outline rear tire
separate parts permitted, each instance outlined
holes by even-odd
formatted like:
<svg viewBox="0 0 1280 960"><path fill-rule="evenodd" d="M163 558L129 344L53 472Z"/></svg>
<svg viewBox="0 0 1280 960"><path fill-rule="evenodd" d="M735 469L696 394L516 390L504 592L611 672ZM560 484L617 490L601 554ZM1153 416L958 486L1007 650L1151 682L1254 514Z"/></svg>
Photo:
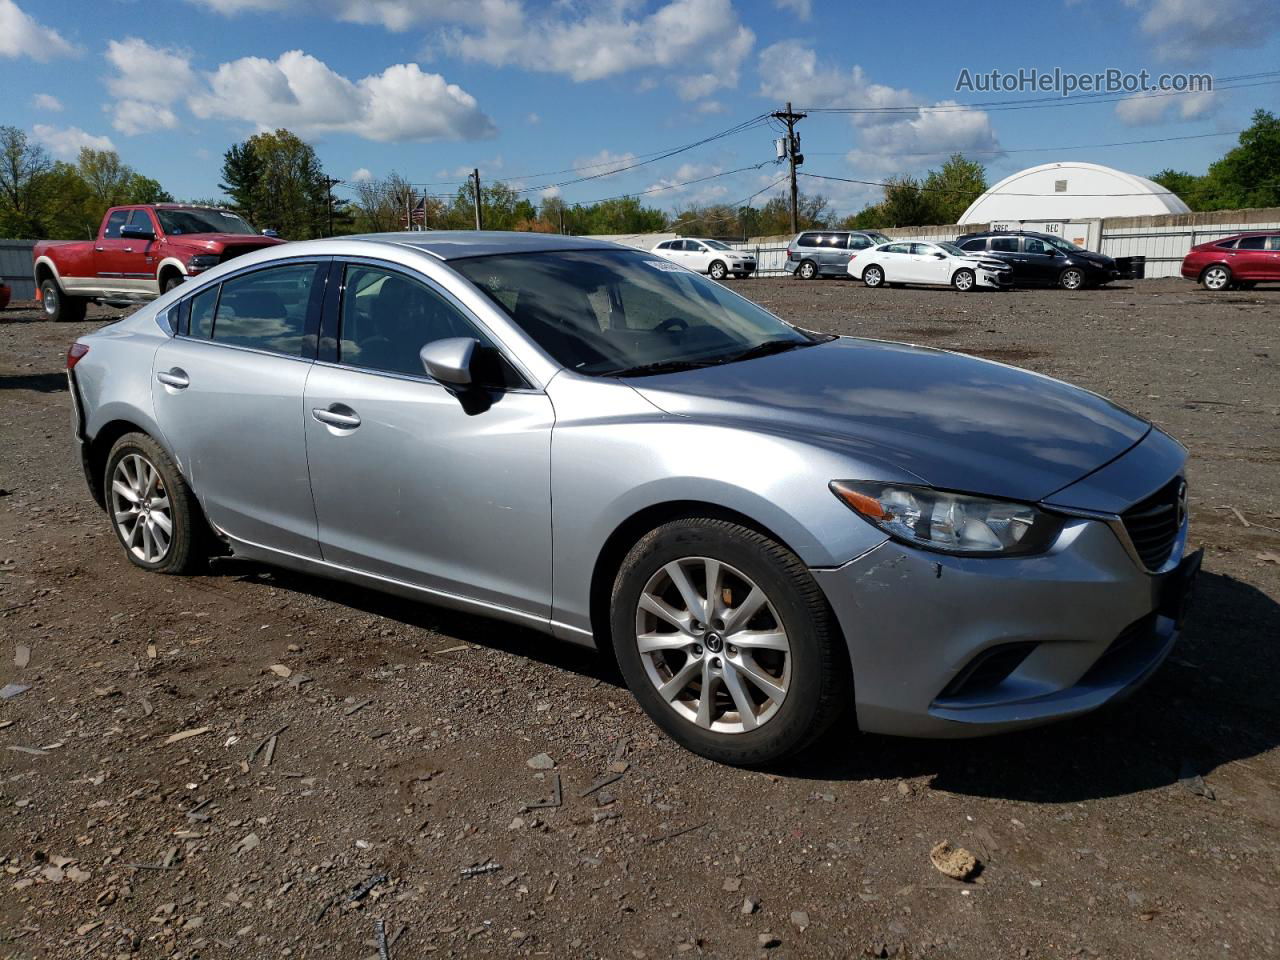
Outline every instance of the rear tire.
<svg viewBox="0 0 1280 960"><path fill-rule="evenodd" d="M866 286L873 289L882 287L885 283L883 269L877 265L872 264L863 269L862 280Z"/></svg>
<svg viewBox="0 0 1280 960"><path fill-rule="evenodd" d="M976 276L974 272L966 268L962 268L955 273L952 278L952 285L957 291L964 292L971 292L976 289Z"/></svg>
<svg viewBox="0 0 1280 960"><path fill-rule="evenodd" d="M619 667L631 691L651 719L678 743L716 762L746 766L766 764L798 751L826 731L851 703L848 659L831 608L807 568L790 550L756 531L725 520L690 518L672 521L645 535L629 552L616 576L611 599L611 633ZM669 612L659 616L653 599ZM704 704L703 691L709 686L712 694ZM720 571L711 586L711 569Z"/></svg>
<svg viewBox="0 0 1280 960"><path fill-rule="evenodd" d="M801 279L808 280L815 279L818 275L818 270L816 264L809 260L804 260L798 267L796 273Z"/></svg>
<svg viewBox="0 0 1280 960"><path fill-rule="evenodd" d="M83 298L66 295L54 279L50 278L43 281L40 286L42 303L46 319L55 322L79 322L84 320L87 303Z"/></svg>
<svg viewBox="0 0 1280 960"><path fill-rule="evenodd" d="M1201 282L1205 289L1215 292L1223 291L1229 288L1232 282L1232 274L1230 269L1224 265L1215 264L1207 268L1201 275Z"/></svg>
<svg viewBox="0 0 1280 960"><path fill-rule="evenodd" d="M201 548L203 528L197 503L185 480L165 451L150 437L138 431L121 436L110 449L104 473L104 495L112 528L131 562L148 571L167 574L187 574L199 570L206 558Z"/></svg>

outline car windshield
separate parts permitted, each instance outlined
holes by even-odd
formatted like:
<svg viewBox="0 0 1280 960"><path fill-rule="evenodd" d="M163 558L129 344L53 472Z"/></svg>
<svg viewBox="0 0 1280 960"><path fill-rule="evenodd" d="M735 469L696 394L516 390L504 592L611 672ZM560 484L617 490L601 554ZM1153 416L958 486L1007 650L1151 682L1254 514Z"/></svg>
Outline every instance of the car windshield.
<svg viewBox="0 0 1280 960"><path fill-rule="evenodd" d="M827 338L807 335L715 282L672 263L641 252L598 250L487 256L450 261L450 265L480 289L553 358L568 369L592 376L644 375L717 364L809 345Z"/></svg>
<svg viewBox="0 0 1280 960"><path fill-rule="evenodd" d="M952 256L957 256L962 257L969 255L953 243L947 242L939 242L935 245Z"/></svg>
<svg viewBox="0 0 1280 960"><path fill-rule="evenodd" d="M731 250L732 248L723 242L715 240L702 240L700 242L713 249L720 250Z"/></svg>
<svg viewBox="0 0 1280 960"><path fill-rule="evenodd" d="M1067 253L1084 252L1082 248L1064 239L1046 234L1042 239L1057 248Z"/></svg>
<svg viewBox="0 0 1280 960"><path fill-rule="evenodd" d="M166 235L202 234L215 233L252 235L257 233L250 224L238 215L226 210L198 208L200 209L157 209L156 214Z"/></svg>

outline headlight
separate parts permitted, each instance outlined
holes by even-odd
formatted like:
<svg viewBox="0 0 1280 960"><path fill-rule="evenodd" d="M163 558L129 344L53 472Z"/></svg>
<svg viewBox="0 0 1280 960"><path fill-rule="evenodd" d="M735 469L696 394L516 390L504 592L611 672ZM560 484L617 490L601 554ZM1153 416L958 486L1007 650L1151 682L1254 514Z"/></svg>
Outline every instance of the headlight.
<svg viewBox="0 0 1280 960"><path fill-rule="evenodd" d="M832 481L829 488L839 499L861 516L895 539L925 549L957 554L986 555L1023 555L1041 552L1049 547L1062 527L1062 519L1028 504L939 491L928 487L855 481Z"/></svg>
<svg viewBox="0 0 1280 960"><path fill-rule="evenodd" d="M199 254L191 257L187 263L188 268L194 270L201 270L211 268L219 264L220 257L215 254Z"/></svg>

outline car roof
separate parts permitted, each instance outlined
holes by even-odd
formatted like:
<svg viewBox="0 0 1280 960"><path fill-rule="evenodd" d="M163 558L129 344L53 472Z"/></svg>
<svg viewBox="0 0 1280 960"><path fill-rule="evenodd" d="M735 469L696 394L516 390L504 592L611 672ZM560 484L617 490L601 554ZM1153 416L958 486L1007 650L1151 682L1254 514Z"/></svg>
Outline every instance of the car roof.
<svg viewBox="0 0 1280 960"><path fill-rule="evenodd" d="M1037 231L1023 230L987 230L961 235L956 239L960 241L972 239L1005 236L1026 236L1038 238L1056 238L1052 235Z"/></svg>
<svg viewBox="0 0 1280 960"><path fill-rule="evenodd" d="M399 232L346 236L335 239L394 244L419 250L444 261L473 257L505 254L561 251L634 249L611 242L578 237L530 232L502 231L428 231L424 232Z"/></svg>

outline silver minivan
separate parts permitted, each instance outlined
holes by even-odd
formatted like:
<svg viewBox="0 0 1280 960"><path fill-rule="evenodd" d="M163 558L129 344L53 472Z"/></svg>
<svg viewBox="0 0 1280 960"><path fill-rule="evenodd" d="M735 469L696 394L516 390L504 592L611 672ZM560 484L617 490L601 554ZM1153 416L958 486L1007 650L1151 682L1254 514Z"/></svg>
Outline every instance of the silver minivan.
<svg viewBox="0 0 1280 960"><path fill-rule="evenodd" d="M876 231L818 230L809 230L800 233L788 244L784 266L786 272L804 279L813 279L825 276L847 276L849 253L890 242L890 238Z"/></svg>

